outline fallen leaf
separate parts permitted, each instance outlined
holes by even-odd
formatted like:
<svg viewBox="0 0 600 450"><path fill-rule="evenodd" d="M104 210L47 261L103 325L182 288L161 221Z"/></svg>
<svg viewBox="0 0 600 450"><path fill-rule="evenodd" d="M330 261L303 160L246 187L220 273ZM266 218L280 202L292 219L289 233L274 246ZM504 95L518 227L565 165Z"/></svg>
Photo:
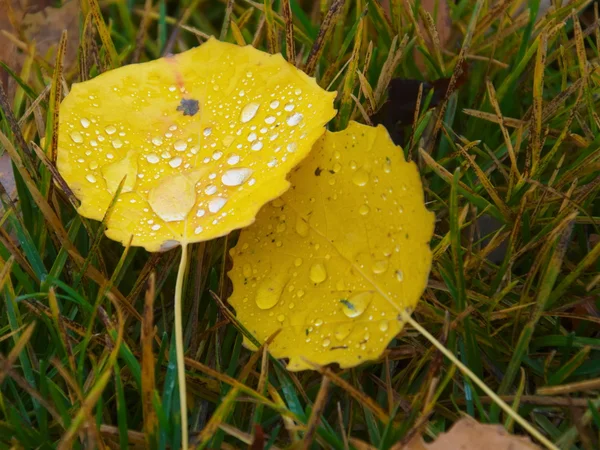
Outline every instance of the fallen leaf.
<svg viewBox="0 0 600 450"><path fill-rule="evenodd" d="M527 437L511 435L500 425L481 424L471 418L465 417L456 422L448 432L440 434L434 442L427 443L419 436L410 441L407 445L403 446L401 450L513 450L538 450L541 448L536 445Z"/></svg>
<svg viewBox="0 0 600 450"><path fill-rule="evenodd" d="M379 357L387 345L403 327L397 316L401 310L412 311L425 287L431 264L430 240L433 230L433 214L426 210L420 178L415 163L406 163L401 149L393 145L384 127L371 127L352 122L345 131L334 133L328 132L316 144L309 156L290 177L293 188L261 210L254 224L242 231L236 247L231 251L234 265L229 275L233 283L233 293L229 300L242 324L261 342L281 328L280 332L268 349L276 358L289 358L288 370L312 369L311 362L322 365L337 362L342 367L350 367Z"/></svg>
<svg viewBox="0 0 600 450"><path fill-rule="evenodd" d="M332 105L336 94L323 91L314 80L285 61L281 55L269 55L250 46L240 47L211 39L199 47L174 56L113 70L84 83L75 84L61 106L57 168L81 202L79 214L98 220L102 219L122 179L126 177L123 189L107 225L107 237L125 244L133 237L132 245L145 247L149 251L166 250L180 244L212 239L252 223L259 208L288 189L287 173L303 159L335 113Z"/></svg>

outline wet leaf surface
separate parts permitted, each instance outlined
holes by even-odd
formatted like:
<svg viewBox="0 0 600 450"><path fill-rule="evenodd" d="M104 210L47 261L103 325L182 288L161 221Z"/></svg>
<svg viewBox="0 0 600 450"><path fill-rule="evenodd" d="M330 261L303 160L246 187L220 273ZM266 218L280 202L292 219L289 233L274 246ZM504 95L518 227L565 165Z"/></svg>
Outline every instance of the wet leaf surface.
<svg viewBox="0 0 600 450"><path fill-rule="evenodd" d="M350 367L379 357L389 342L401 329L403 324L396 319L401 309L413 310L426 284L431 262L429 243L433 229L433 214L425 209L420 178L415 164L405 162L401 149L393 145L384 127L373 128L352 122L345 131L325 134L317 143L309 156L290 177L292 189L260 211L254 224L242 231L237 245L232 251L234 266L230 274L234 288L230 301L240 320L261 342L281 328L281 332L268 349L276 358L290 358L288 369L295 370L311 368L310 362L321 364L337 362L343 367Z"/></svg>
<svg viewBox="0 0 600 450"><path fill-rule="evenodd" d="M80 84L75 84L61 106L58 169L81 201L80 214L100 221L124 176L125 183L113 213L108 222L107 237L125 243L133 236L133 245L145 247L149 251L166 250L178 244L212 239L249 224L263 204L281 195L290 186L285 176L309 151L335 113L332 105L335 93L326 93L310 78L283 60L280 55L269 55L250 47L240 47L211 39L201 46L177 55L142 64L122 67Z"/></svg>

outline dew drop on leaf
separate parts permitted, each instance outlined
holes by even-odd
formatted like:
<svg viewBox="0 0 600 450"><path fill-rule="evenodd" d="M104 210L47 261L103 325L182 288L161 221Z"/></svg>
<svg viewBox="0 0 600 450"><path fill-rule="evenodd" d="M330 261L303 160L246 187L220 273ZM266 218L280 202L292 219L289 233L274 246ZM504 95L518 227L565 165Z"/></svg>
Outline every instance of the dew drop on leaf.
<svg viewBox="0 0 600 450"><path fill-rule="evenodd" d="M361 292L351 296L350 298L340 300L342 306L342 310L344 314L348 317L353 318L357 317L363 314L369 305L371 301L373 296L373 292Z"/></svg>
<svg viewBox="0 0 600 450"><path fill-rule="evenodd" d="M318 284L322 283L327 277L327 272L325 266L321 263L315 263L310 267L309 276L310 279L313 283Z"/></svg>

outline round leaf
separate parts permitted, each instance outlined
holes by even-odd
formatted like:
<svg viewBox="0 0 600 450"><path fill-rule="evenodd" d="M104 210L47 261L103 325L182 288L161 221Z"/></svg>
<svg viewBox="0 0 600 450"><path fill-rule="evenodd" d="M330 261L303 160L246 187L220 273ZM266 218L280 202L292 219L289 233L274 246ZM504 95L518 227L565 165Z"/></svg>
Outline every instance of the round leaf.
<svg viewBox="0 0 600 450"><path fill-rule="evenodd" d="M282 329L268 349L277 358L289 358L288 369L293 370L311 369L311 363L324 364L336 362L342 367L350 367L379 357L389 342L401 330L403 323L397 319L400 309L412 311L426 286L431 262L430 240L433 232L434 215L425 209L423 192L416 165L405 161L401 149L393 144L384 127L375 128L351 122L345 131L325 134L316 144L309 156L290 177L292 189L260 210L254 224L241 232L239 242L231 252L234 263L230 276L234 289L230 301L240 321L261 343L279 329Z"/></svg>
<svg viewBox="0 0 600 450"><path fill-rule="evenodd" d="M81 202L79 214L98 220L102 219L123 177L125 182L113 212L108 221L106 235L112 239L126 243L133 237L132 245L145 247L149 251L165 250L175 245L211 239L252 223L258 209L265 203L281 195L290 186L285 176L309 151L335 113L332 105L335 95L320 88L314 80L288 63L279 55L270 55L250 47L240 47L211 39L201 46L177 55L141 64L126 66L106 73L86 82L74 85L61 106L57 164L60 172Z"/></svg>

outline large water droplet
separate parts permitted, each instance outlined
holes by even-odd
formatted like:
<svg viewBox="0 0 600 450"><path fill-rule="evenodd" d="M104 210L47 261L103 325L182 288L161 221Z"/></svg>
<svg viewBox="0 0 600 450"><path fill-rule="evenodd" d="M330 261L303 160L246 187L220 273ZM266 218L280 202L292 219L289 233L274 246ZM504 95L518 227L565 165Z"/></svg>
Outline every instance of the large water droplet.
<svg viewBox="0 0 600 450"><path fill-rule="evenodd" d="M257 140L252 143L251 148L254 151L258 151L262 149L263 148L263 144L262 142Z"/></svg>
<svg viewBox="0 0 600 450"><path fill-rule="evenodd" d="M386 272L388 268L389 264L387 259L382 259L384 260L379 260L374 262L372 268L373 273L378 274L380 274Z"/></svg>
<svg viewBox="0 0 600 450"><path fill-rule="evenodd" d="M265 118L265 123L270 125L274 123L276 120L275 116L272 116L272 115Z"/></svg>
<svg viewBox="0 0 600 450"><path fill-rule="evenodd" d="M398 281L401 282L403 281L404 275L402 270L396 270L395 274Z"/></svg>
<svg viewBox="0 0 600 450"><path fill-rule="evenodd" d="M163 141L162 138L158 137L153 137L151 141L155 146L159 146L162 145Z"/></svg>
<svg viewBox="0 0 600 450"><path fill-rule="evenodd" d="M358 211L359 213L360 214L364 216L368 214L370 211L370 209L368 205L364 204L360 206Z"/></svg>
<svg viewBox="0 0 600 450"><path fill-rule="evenodd" d="M155 213L162 219L167 222L184 220L194 206L196 199L195 183L182 174L176 174L162 180L161 183L150 191L148 197L148 202Z"/></svg>
<svg viewBox="0 0 600 450"><path fill-rule="evenodd" d="M88 182L92 183L96 183L96 178L92 174L88 174L87 176L86 174L86 178Z"/></svg>
<svg viewBox="0 0 600 450"><path fill-rule="evenodd" d="M282 314L281 314L277 316L277 321L281 323L284 322L285 318L286 317Z"/></svg>
<svg viewBox="0 0 600 450"><path fill-rule="evenodd" d="M303 115L299 113L292 113L287 119L287 124L290 126L295 126L299 124L302 120L303 119Z"/></svg>
<svg viewBox="0 0 600 450"><path fill-rule="evenodd" d="M303 218L299 217L297 219L295 228L297 233L302 237L304 237L308 236L309 232L309 225Z"/></svg>
<svg viewBox="0 0 600 450"><path fill-rule="evenodd" d="M316 263L311 266L309 273L309 277L312 282L316 284L322 283L327 277L327 272L325 266L321 263Z"/></svg>
<svg viewBox="0 0 600 450"><path fill-rule="evenodd" d="M226 186L238 186L244 183L252 174L254 170L247 168L236 168L227 170L222 176L221 181Z"/></svg>
<svg viewBox="0 0 600 450"><path fill-rule="evenodd" d="M185 151L187 147L187 143L185 141L181 140L177 140L173 145L175 150L180 152Z"/></svg>
<svg viewBox="0 0 600 450"><path fill-rule="evenodd" d="M110 125L105 128L105 132L109 135L111 135L115 133L117 131L115 126Z"/></svg>
<svg viewBox="0 0 600 450"><path fill-rule="evenodd" d="M210 136L212 132L212 128L208 127L203 130L203 135L206 137Z"/></svg>
<svg viewBox="0 0 600 450"><path fill-rule="evenodd" d="M294 260L294 264L296 267L300 267L301 266L303 262L302 258L299 257Z"/></svg>
<svg viewBox="0 0 600 450"><path fill-rule="evenodd" d="M336 327L334 331L334 335L335 337L338 341L342 341L347 338L350 334L353 328L353 324L351 323L342 323Z"/></svg>
<svg viewBox="0 0 600 450"><path fill-rule="evenodd" d="M384 332L388 330L389 326L388 323L389 322L384 320L380 322L379 327L380 331Z"/></svg>
<svg viewBox="0 0 600 450"><path fill-rule="evenodd" d="M182 163L182 158L178 157L176 157L169 161L169 165L174 168L175 168L179 167Z"/></svg>
<svg viewBox="0 0 600 450"><path fill-rule="evenodd" d="M160 160L161 159L157 155L153 153L146 156L146 159L149 163L154 164L158 163Z"/></svg>
<svg viewBox="0 0 600 450"><path fill-rule="evenodd" d="M354 174L352 178L353 183L356 185L361 187L366 185L368 183L369 179L369 175L363 168L357 170Z"/></svg>
<svg viewBox="0 0 600 450"><path fill-rule="evenodd" d="M112 142L112 146L116 149L118 149L122 147L123 146L123 142L119 139L114 139Z"/></svg>
<svg viewBox="0 0 600 450"><path fill-rule="evenodd" d="M249 103L243 107L240 116L240 120L242 123L246 123L253 119L255 116L260 106L258 103Z"/></svg>
<svg viewBox="0 0 600 450"><path fill-rule="evenodd" d="M238 155L234 154L228 157L227 162L229 165L233 165L237 164L240 160L240 158Z"/></svg>
<svg viewBox="0 0 600 450"><path fill-rule="evenodd" d="M289 280L290 276L286 268L277 272L267 275L263 281L258 285L255 301L257 306L261 309L265 310L274 307L279 301L285 287Z"/></svg>
<svg viewBox="0 0 600 450"><path fill-rule="evenodd" d="M207 186L204 191L206 195L214 195L217 191L217 187L214 185L211 184Z"/></svg>
<svg viewBox="0 0 600 450"><path fill-rule="evenodd" d="M278 100L275 100L270 103L270 108L273 109L277 109L279 107L280 103Z"/></svg>
<svg viewBox="0 0 600 450"><path fill-rule="evenodd" d="M208 205L208 208L211 213L216 213L223 208L227 201L227 199L222 197L218 197L210 201Z"/></svg>
<svg viewBox="0 0 600 450"><path fill-rule="evenodd" d="M338 162L336 162L333 167L333 171L334 173L338 173L341 169L342 167L340 163Z"/></svg>
<svg viewBox="0 0 600 450"><path fill-rule="evenodd" d="M81 117L80 122L83 128L87 129L90 125L90 121L86 118L82 118Z"/></svg>
<svg viewBox="0 0 600 450"><path fill-rule="evenodd" d="M371 301L373 295L372 292L361 292L351 296L350 298L341 300L342 306L342 310L345 315L350 318L354 318L359 316L364 313Z"/></svg>
<svg viewBox="0 0 600 450"><path fill-rule="evenodd" d="M70 133L70 136L74 143L81 143L83 142L83 138L82 134L76 131Z"/></svg>
<svg viewBox="0 0 600 450"><path fill-rule="evenodd" d="M323 340L322 345L324 347L328 347L331 343L330 339L327 338Z"/></svg>
<svg viewBox="0 0 600 450"><path fill-rule="evenodd" d="M126 177L126 179L121 192L124 193L133 191L137 180L138 165L136 159L128 156L119 161L107 165L102 168L102 175L106 182L107 189L111 194L115 194L123 178Z"/></svg>

